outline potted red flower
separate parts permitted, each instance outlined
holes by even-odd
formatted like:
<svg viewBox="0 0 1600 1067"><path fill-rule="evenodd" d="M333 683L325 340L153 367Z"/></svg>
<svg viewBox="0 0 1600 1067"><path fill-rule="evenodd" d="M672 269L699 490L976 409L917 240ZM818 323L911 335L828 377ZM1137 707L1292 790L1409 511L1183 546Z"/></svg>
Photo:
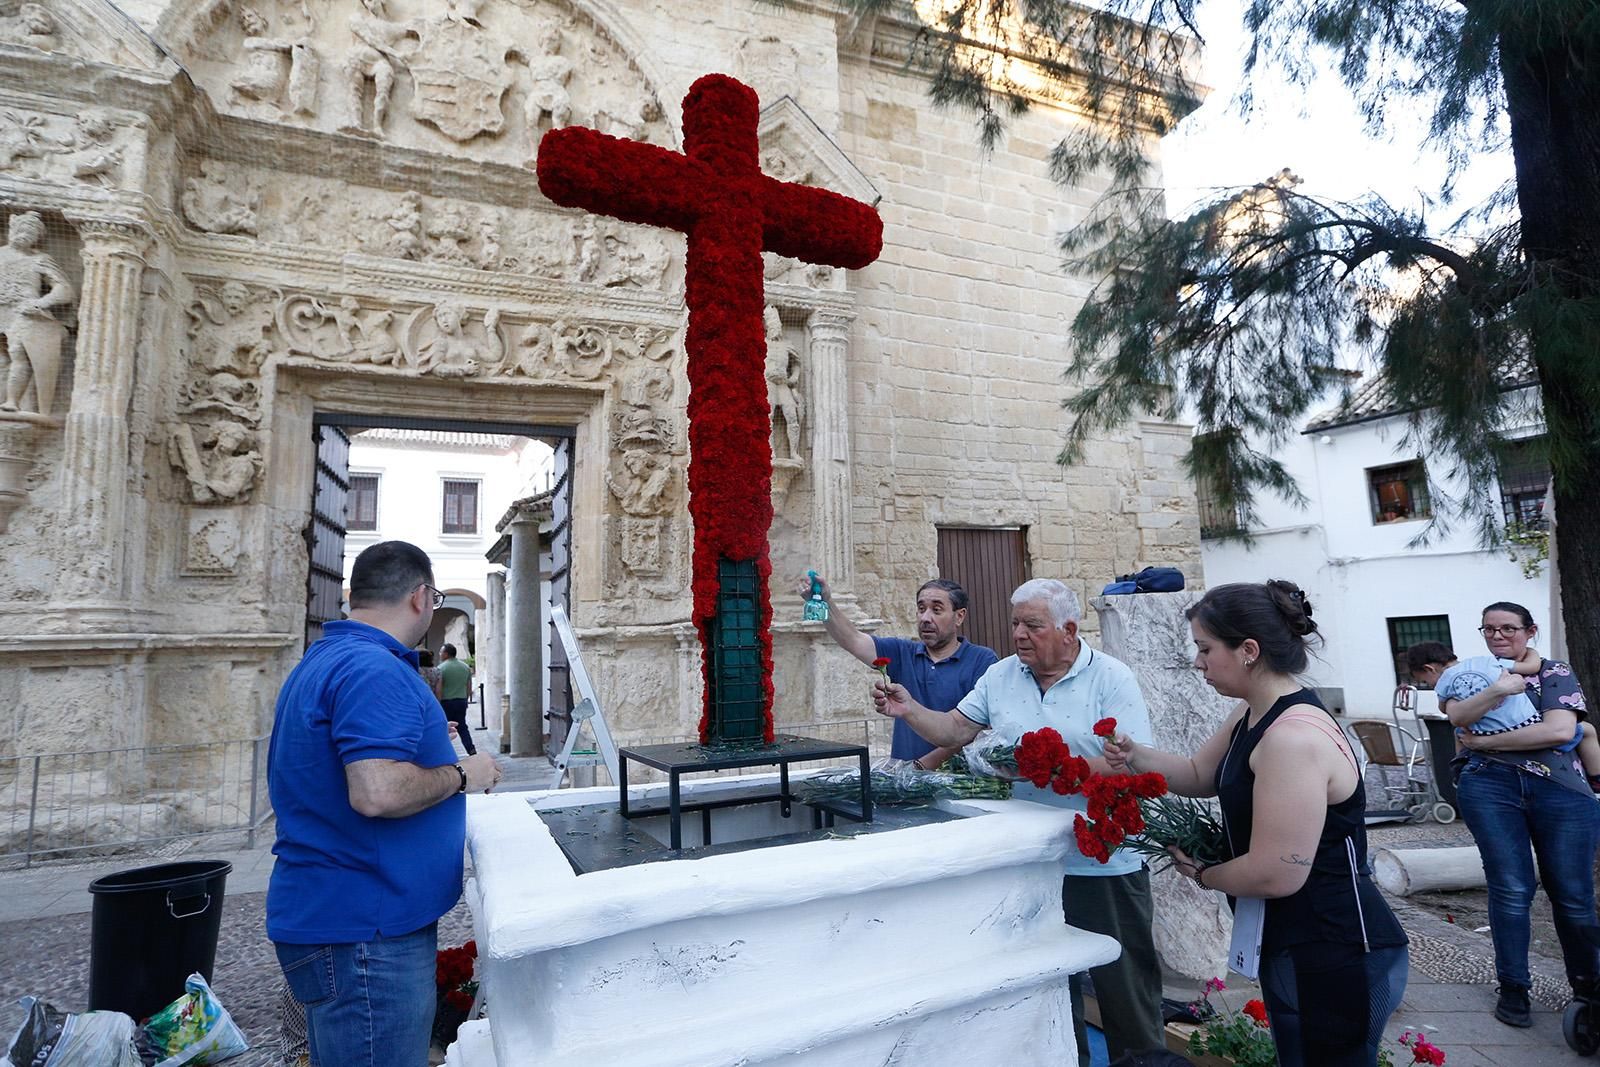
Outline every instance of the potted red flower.
<svg viewBox="0 0 1600 1067"><path fill-rule="evenodd" d="M436 957L436 1008L432 1033L434 1042L444 1049L455 1040L458 1028L469 1017L478 989L478 983L474 976L477 951L475 940L468 940L463 946L438 950Z"/></svg>

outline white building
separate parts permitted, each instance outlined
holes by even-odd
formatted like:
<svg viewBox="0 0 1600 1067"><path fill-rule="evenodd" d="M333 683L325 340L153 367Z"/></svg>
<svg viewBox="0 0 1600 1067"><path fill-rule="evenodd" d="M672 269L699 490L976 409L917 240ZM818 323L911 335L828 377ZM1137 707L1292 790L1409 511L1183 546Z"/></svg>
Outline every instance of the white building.
<svg viewBox="0 0 1600 1067"><path fill-rule="evenodd" d="M1530 579L1506 549L1484 549L1474 528L1458 523L1423 545L1412 545L1434 511L1433 498L1440 491L1457 497L1465 489L1445 458L1403 443L1408 416L1396 406L1382 378L1373 378L1358 386L1343 404L1318 416L1278 456L1309 498L1304 510L1265 493L1257 502L1259 522L1248 529L1253 545L1218 536L1238 528L1238 517L1219 510L1201 485L1202 558L1207 586L1280 577L1293 580L1305 589L1326 642L1312 666L1311 677L1318 685L1343 688L1347 713L1357 717L1387 717L1398 681L1409 680L1402 653L1415 642L1438 639L1462 655L1481 654L1484 644L1476 631L1484 605L1501 600L1522 603L1543 623L1550 601L1547 567L1536 567ZM1532 389L1522 388L1515 407L1528 409L1506 432L1515 443L1502 461L1496 505L1506 519L1539 530L1550 471L1536 440L1544 433Z"/></svg>
<svg viewBox="0 0 1600 1067"><path fill-rule="evenodd" d="M347 591L351 565L363 549L382 540L406 540L425 550L434 563L436 585L447 597L424 644L435 653L446 640L457 645L460 655L472 654L478 612L486 606L489 572L499 569L484 556L498 538L495 525L513 501L548 488L553 457L549 446L529 438L509 435L405 429L370 429L351 436L350 487L347 505L344 571Z"/></svg>

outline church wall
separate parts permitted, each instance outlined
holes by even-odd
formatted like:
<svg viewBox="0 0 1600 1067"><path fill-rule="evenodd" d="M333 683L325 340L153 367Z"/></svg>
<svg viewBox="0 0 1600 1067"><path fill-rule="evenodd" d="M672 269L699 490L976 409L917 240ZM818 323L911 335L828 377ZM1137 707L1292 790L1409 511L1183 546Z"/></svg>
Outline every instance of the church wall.
<svg viewBox="0 0 1600 1067"><path fill-rule="evenodd" d="M57 41L0 26L0 80L32 86L62 151L0 163L0 214L38 207L57 221L44 248L70 275L78 298L57 316L72 332L53 425L28 431L22 501L0 539L0 698L0 754L251 737L267 729L278 684L301 652L316 413L331 411L548 424L574 431L572 618L618 739L686 736L699 718L699 647L689 626L681 239L553 208L535 192L527 151L543 120L529 106L529 40L558 23L576 119L674 147L681 97L694 77L719 68L749 80L763 96L763 167L779 176L881 201L889 245L879 263L851 275L768 258L769 341L793 397L797 450L778 440L773 548L779 722L868 717L864 673L800 616L792 581L813 565L834 577L846 610L882 632L909 632L914 588L933 573L937 525L1026 525L1034 574L1064 577L1082 592L1145 562L1192 564L1198 532L1168 427L1135 425L1091 444L1085 466L1057 466L1065 325L1086 287L1060 275L1052 235L1077 217L1095 191L1055 188L1043 162L1064 118L1044 107L1020 121L1002 150L981 158L968 115L938 112L892 54L869 59L870 31L839 41L849 22L808 4L484 0L479 22L451 23L433 6L390 0L391 19L448 60L464 39L511 81L494 109L428 114L399 58L387 124L377 122L372 74L356 115L348 98L351 38L356 3L312 3L316 23L291 42L301 5L261 3L270 32L250 33L237 3L128 4L126 10L193 73L193 86L151 45L118 35L116 19L71 18L94 0L55 0ZM281 101L263 99L261 51L280 54ZM117 165L78 180L67 165L110 147ZM119 104L100 126L80 120L99 97Z"/></svg>
<svg viewBox="0 0 1600 1067"><path fill-rule="evenodd" d="M1191 489L1175 463L1174 444L1188 434L1159 424L1136 424L1089 443L1084 463L1064 468L1055 462L1065 425L1066 328L1090 286L1062 273L1055 237L1078 219L1100 191L1096 183L1066 191L1049 179L1046 155L1075 119L1042 105L1014 123L999 149L981 154L969 112L936 110L927 100L925 82L896 68L896 59L859 57L843 67L843 148L885 194L881 209L891 240L882 258L857 278L859 315L851 346L851 430L857 474L853 524L862 609L885 619L889 632L914 630L914 590L936 572L937 526L1025 526L1033 576L1061 578L1086 599L1114 575L1151 563L1182 566L1196 580L1198 532Z"/></svg>

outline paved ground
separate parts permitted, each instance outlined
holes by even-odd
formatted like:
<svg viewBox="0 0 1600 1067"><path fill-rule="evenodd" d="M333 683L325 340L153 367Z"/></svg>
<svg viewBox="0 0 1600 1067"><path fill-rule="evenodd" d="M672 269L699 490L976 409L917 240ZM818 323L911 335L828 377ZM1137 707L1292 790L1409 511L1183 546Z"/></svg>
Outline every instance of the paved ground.
<svg viewBox="0 0 1600 1067"><path fill-rule="evenodd" d="M90 918L88 884L102 874L177 858L227 859L234 865L227 883L223 930L219 943L213 988L255 1047L232 1062L244 1067L278 1065L277 1043L279 975L263 929L264 896L272 861L269 831L249 850L242 840L213 839L93 864L42 864L29 869L0 872L0 1032L6 1041L20 1019L16 997L39 993L65 1011L86 1007ZM1448 923L1437 909L1397 900L1396 908L1412 939L1412 969L1406 996L1390 1027L1393 1034L1422 1026L1447 1053L1450 1067L1513 1066L1591 1063L1569 1050L1562 1039L1560 1008L1566 1000L1559 961L1535 954L1535 1026L1529 1030L1514 1030L1494 1021L1492 955L1487 935L1462 922ZM1374 829L1374 846L1440 847L1462 843L1460 828L1426 825ZM508 760L504 788L546 788L554 775L544 759ZM470 917L462 904L441 922L441 944L458 944L471 936ZM1230 1002L1240 1003L1251 994L1241 983L1230 983ZM1194 994L1180 982L1169 985L1168 994L1185 1000Z"/></svg>

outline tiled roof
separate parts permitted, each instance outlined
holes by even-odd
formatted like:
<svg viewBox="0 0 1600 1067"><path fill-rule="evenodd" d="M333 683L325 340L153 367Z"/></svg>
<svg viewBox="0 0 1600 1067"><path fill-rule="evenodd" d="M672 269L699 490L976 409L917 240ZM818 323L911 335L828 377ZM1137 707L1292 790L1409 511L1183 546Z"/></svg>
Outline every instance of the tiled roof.
<svg viewBox="0 0 1600 1067"><path fill-rule="evenodd" d="M511 448L517 439L511 435L415 429L385 428L376 428L361 431L356 437L363 442L388 442L426 445L492 451L501 451Z"/></svg>
<svg viewBox="0 0 1600 1067"><path fill-rule="evenodd" d="M1414 408L1400 403L1394 396L1387 377L1377 373L1354 387L1343 402L1313 417L1302 432L1307 434L1406 413ZM1509 365L1502 376L1502 390L1518 389L1535 384L1537 380L1531 361L1521 358Z"/></svg>

